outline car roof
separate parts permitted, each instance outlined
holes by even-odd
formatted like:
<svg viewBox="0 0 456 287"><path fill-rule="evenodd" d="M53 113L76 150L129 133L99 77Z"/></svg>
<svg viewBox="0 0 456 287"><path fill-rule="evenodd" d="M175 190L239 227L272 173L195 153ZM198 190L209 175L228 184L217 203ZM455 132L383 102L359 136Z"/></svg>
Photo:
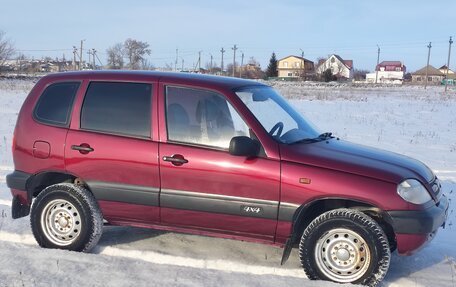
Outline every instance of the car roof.
<svg viewBox="0 0 456 287"><path fill-rule="evenodd" d="M268 86L256 81L230 77L190 73L168 72L144 71L109 70L101 70L99 71L89 71L63 72L46 75L43 79L50 81L77 80L99 80L114 81L118 80L125 81L159 81L171 83L193 84L203 86L216 86L222 88L235 89L247 86Z"/></svg>

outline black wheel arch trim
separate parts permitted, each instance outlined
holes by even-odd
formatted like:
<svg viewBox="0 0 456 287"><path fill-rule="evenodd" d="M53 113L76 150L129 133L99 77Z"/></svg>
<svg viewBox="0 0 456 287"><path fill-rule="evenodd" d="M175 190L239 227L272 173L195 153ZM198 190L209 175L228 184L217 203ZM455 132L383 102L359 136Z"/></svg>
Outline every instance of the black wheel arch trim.
<svg viewBox="0 0 456 287"><path fill-rule="evenodd" d="M15 189L25 191L27 192L27 203L30 204L36 192L38 187L40 187L45 180L49 180L50 184L60 183L65 181L65 180L78 178L75 175L61 170L50 170L44 171L34 174L32 174L17 170L16 170L6 176L7 186L11 189Z"/></svg>
<svg viewBox="0 0 456 287"><path fill-rule="evenodd" d="M7 175L6 176L6 182L8 187L12 189L14 189L26 191L27 189L27 183L32 176L33 175L28 173L16 170L13 171L13 172Z"/></svg>
<svg viewBox="0 0 456 287"><path fill-rule="evenodd" d="M76 176L72 174L59 170L43 171L39 173L33 174L17 170L16 170L6 176L6 181L8 188L24 191L27 193L26 203L21 202L18 196L14 196L12 202L12 207L11 211L13 219L21 218L30 214L30 209L33 198L36 194L40 186L47 180L47 186L57 183L60 183L66 180L76 178Z"/></svg>

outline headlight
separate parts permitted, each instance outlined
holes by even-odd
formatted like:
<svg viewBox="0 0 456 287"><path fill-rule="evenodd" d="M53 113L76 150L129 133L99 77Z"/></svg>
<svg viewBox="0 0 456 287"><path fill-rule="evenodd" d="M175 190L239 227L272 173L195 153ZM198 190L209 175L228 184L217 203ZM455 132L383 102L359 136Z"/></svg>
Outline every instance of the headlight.
<svg viewBox="0 0 456 287"><path fill-rule="evenodd" d="M423 185L418 181L413 179L409 179L404 181L397 186L397 192L402 198L408 202L415 204L424 204L432 199L429 193Z"/></svg>

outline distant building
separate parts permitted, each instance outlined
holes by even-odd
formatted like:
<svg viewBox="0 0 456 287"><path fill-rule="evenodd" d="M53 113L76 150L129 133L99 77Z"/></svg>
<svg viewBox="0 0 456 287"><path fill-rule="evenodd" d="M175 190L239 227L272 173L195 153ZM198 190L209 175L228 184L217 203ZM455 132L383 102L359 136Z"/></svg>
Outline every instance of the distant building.
<svg viewBox="0 0 456 287"><path fill-rule="evenodd" d="M439 71L443 73L446 79L445 78L443 83L445 83L445 81L447 81L449 85L456 85L456 73L450 69L445 65L443 65L443 66L439 68ZM448 75L447 73L448 70Z"/></svg>
<svg viewBox="0 0 456 287"><path fill-rule="evenodd" d="M8 72L23 73L44 73L68 71L76 69L80 62L73 63L70 61L61 60L43 59L16 59L14 60L8 60L4 62L2 66L0 66L0 71ZM88 69L93 66L89 64L85 64L83 69Z"/></svg>
<svg viewBox="0 0 456 287"><path fill-rule="evenodd" d="M326 70L331 69L332 74L336 76L338 80L339 79L353 79L353 60L343 60L340 56L333 54L329 58L325 60L320 62L316 70L317 75L322 75Z"/></svg>
<svg viewBox="0 0 456 287"><path fill-rule="evenodd" d="M440 67L439 70L441 72L446 75L447 70L448 70L448 75L455 74L455 72L450 69L448 69L449 68L445 65L444 65Z"/></svg>
<svg viewBox="0 0 456 287"><path fill-rule="evenodd" d="M445 74L431 65L430 65L426 67L424 67L413 73L412 74L412 83L417 84L425 84L426 82L426 69L427 71L427 78L428 76L427 83L429 85L437 85L441 84L444 79L445 75Z"/></svg>
<svg viewBox="0 0 456 287"><path fill-rule="evenodd" d="M375 83L377 78L377 83L401 84L402 84L406 70L406 66L402 62L398 61L384 61L376 66L375 72L366 74L366 82L371 83Z"/></svg>
<svg viewBox="0 0 456 287"><path fill-rule="evenodd" d="M311 78L315 75L314 66L314 62L311 61L302 57L290 55L277 61L278 78L282 78L307 79Z"/></svg>

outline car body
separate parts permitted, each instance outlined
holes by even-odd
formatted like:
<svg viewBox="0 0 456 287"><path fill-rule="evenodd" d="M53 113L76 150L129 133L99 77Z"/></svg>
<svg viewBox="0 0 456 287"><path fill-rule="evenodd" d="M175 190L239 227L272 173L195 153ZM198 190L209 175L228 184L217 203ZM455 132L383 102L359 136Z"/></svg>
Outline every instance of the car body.
<svg viewBox="0 0 456 287"><path fill-rule="evenodd" d="M410 255L423 246L445 222L449 203L442 192L438 179L429 168L419 161L400 155L343 141L327 133L320 134L266 84L240 79L179 73L95 71L51 74L41 79L32 90L22 106L16 125L13 144L15 171L6 177L13 196L13 218L29 215L33 199L50 186L63 183L82 187L95 197L96 203L91 203L109 224L152 228L252 241L285 246L283 262L287 259L290 251L313 222L326 213L336 210L353 210L362 221L366 215L382 229L390 250L397 249L399 254ZM342 282L363 282L374 286L377 281L348 277L317 275L312 277ZM75 220L69 212L68 217L55 217L57 231ZM68 237L63 245L40 243L44 247L66 248ZM55 203L45 206L43 210L57 207ZM344 259L346 249L338 255ZM67 207L78 208L74 202ZM48 217L38 214L44 222Z"/></svg>

